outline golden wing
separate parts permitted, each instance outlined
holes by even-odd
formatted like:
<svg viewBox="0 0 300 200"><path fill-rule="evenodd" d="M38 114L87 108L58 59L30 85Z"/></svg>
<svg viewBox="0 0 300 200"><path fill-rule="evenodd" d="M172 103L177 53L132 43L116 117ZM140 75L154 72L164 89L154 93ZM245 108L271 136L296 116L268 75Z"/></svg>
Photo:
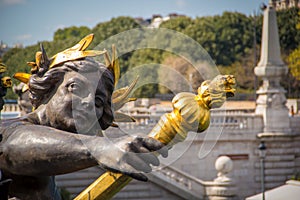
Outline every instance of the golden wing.
<svg viewBox="0 0 300 200"><path fill-rule="evenodd" d="M107 51L106 53L105 51L104 55L105 63L108 69L113 72L115 81L114 84L116 86L120 77L120 72L119 59L118 59L115 45L112 45L112 60L110 57Z"/></svg>
<svg viewBox="0 0 300 200"><path fill-rule="evenodd" d="M124 106L124 104L130 102L130 101L134 101L137 99L135 98L128 98L129 95L135 86L138 80L138 76L130 85L119 89L113 92L112 96L112 100L113 106L115 110L119 110L120 108Z"/></svg>

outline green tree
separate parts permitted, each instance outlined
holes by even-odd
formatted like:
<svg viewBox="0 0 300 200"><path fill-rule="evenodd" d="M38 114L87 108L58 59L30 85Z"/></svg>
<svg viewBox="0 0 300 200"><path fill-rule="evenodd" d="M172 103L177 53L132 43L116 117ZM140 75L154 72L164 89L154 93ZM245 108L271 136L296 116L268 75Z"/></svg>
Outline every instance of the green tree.
<svg viewBox="0 0 300 200"><path fill-rule="evenodd" d="M300 92L300 46L298 43L298 48L297 48L291 52L287 58L287 61L289 69L288 78L289 76L287 83L285 83L288 87L288 96L294 98L299 98ZM298 12L297 24L295 26L299 33L300 27L300 12Z"/></svg>
<svg viewBox="0 0 300 200"><path fill-rule="evenodd" d="M196 18L191 25L186 28L185 33L189 36L193 38L195 40L210 54L212 58L216 61L215 56L217 50L216 41L216 36L214 22L215 17L202 17L200 18Z"/></svg>
<svg viewBox="0 0 300 200"><path fill-rule="evenodd" d="M235 62L229 66L218 66L218 68L221 74L230 74L235 76L236 80L236 84L237 90L236 94L234 98L237 99L241 99L254 100L256 95L255 94L255 81L254 69L256 65L254 62L253 55L253 49L249 51L248 51L243 58Z"/></svg>
<svg viewBox="0 0 300 200"><path fill-rule="evenodd" d="M162 52L161 50L153 49L141 49L133 52L131 59L130 57L128 72L135 72L133 73L135 77L131 77L132 81L136 76L140 77L139 83L141 84L154 81L158 83L158 72L154 66L152 67L153 64L158 64L162 62ZM138 87L134 94L135 97L154 97L158 92L158 88L159 88L158 84L147 84L140 87ZM149 64L150 67L146 66Z"/></svg>
<svg viewBox="0 0 300 200"><path fill-rule="evenodd" d="M289 55L287 61L288 59L289 66L288 64L289 68L289 69L291 73L295 78L295 79L300 80L300 46L296 49Z"/></svg>
<svg viewBox="0 0 300 200"><path fill-rule="evenodd" d="M290 9L279 12L279 22L281 26L279 33L280 37L281 47L284 47L282 51L285 59L288 64L289 71L287 77L289 78L283 77L283 86L288 90L287 94L289 98L300 98L300 30L300 8L292 8ZM288 23L284 24L285 19Z"/></svg>
<svg viewBox="0 0 300 200"><path fill-rule="evenodd" d="M92 30L93 33L95 34L94 45L96 45L101 42L110 37L125 31L136 28L140 28L141 26L133 19L134 18L121 16L122 17L112 18L110 21L97 24Z"/></svg>
<svg viewBox="0 0 300 200"><path fill-rule="evenodd" d="M167 81L173 87L172 92L176 92L174 93L185 91L192 89L195 93L196 92L198 88L204 80L203 79L199 73L195 68L193 65L183 58L178 56L172 55L170 55L164 59L163 64L170 68L169 73L168 71L166 75L166 70L162 71L160 71L159 75L159 79L161 79L161 82ZM180 76L179 78L185 79L188 83L191 88L186 88L186 85L178 81L176 76ZM165 88L161 87L159 88L161 93L166 93ZM175 70L179 74L177 75L173 75L171 70Z"/></svg>
<svg viewBox="0 0 300 200"><path fill-rule="evenodd" d="M206 17L196 18L193 24L187 27L186 33L202 45L207 51L215 61L219 65L230 65L236 61L242 58L245 54L253 45L253 30L252 26L253 22L250 18L243 14L235 12L225 12L220 16Z"/></svg>
<svg viewBox="0 0 300 200"><path fill-rule="evenodd" d="M91 32L95 34L95 38L92 44L91 43L91 48L95 48L99 50L104 50L102 49L98 49L98 45L102 42L109 38L122 32L137 28L141 28L141 27L133 18L129 17L121 16L122 17L113 18L109 21L97 24L91 31ZM129 61L132 54L133 53L129 52L123 55L120 55L120 58L121 74L124 74L127 70L129 65ZM116 46L118 52L118 49L127 49L131 48L125 45L132 44L134 45L134 42L131 41L130 35L129 34L127 38L121 38L126 42L120 41L115 41L114 43ZM106 48L108 50L112 47L108 46Z"/></svg>
<svg viewBox="0 0 300 200"><path fill-rule="evenodd" d="M54 34L54 38L53 36L54 41L61 40L68 40L72 38L78 39L77 40L82 38L90 33L91 33L91 31L88 27L84 26L76 27L77 26L73 26L62 29L58 29Z"/></svg>
<svg viewBox="0 0 300 200"><path fill-rule="evenodd" d="M183 16L179 16L181 17L172 18L169 20L163 22L160 26L161 28L165 28L174 30L180 32L185 33L185 29L191 24L192 24L192 19L189 17Z"/></svg>
<svg viewBox="0 0 300 200"><path fill-rule="evenodd" d="M299 24L300 20L300 14L299 16L300 9L298 8L289 8L291 9L287 9L280 11L277 12L277 18L279 33L281 49L283 54L287 55L292 51L297 48L300 44L300 32L298 28L297 30L297 24Z"/></svg>

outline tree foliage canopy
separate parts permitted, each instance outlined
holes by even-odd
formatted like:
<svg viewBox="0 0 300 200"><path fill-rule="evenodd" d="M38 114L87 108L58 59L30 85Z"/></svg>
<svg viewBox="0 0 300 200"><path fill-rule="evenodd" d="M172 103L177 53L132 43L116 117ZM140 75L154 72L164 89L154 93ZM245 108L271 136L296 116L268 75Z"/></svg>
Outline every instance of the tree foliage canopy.
<svg viewBox="0 0 300 200"><path fill-rule="evenodd" d="M72 38L81 38L89 34L91 31L88 27L82 26L78 27L74 26L70 27L69 27L62 29L58 29L54 34L54 38L53 36L54 41L64 40L68 40Z"/></svg>
<svg viewBox="0 0 300 200"><path fill-rule="evenodd" d="M239 78L239 88L244 91L253 91L254 78L253 68L258 60L254 60L254 53L259 54L259 49L261 38L262 14L255 16L249 16L236 12L225 12L221 15L193 18L181 16L171 19L162 23L160 27L174 30L182 33L190 37L199 43L204 48L219 67L221 72L236 73ZM136 20L130 17L121 16L106 22L101 22L91 29L84 26L77 27L75 26L59 29L54 34L53 41L42 41L49 57L77 43L81 38L90 33L95 33L95 38L90 48L91 50L103 41L119 33L129 30L143 27ZM293 8L277 12L280 41L282 54L288 63L293 80L299 79L300 30L296 26L300 27L299 23L300 17L297 13L299 12L299 8ZM126 53L120 57L121 70L121 74L125 74L127 70L131 70L135 67L148 63L166 63L174 66L177 71L182 71L179 66L186 66L190 64L183 64L180 60L170 57L169 59L170 54L161 50L144 49ZM9 50L2 58L3 62L8 66L8 74L12 75L17 71L30 72L30 67L26 66L26 61L34 61L36 52L40 50L39 43L25 48L14 48ZM159 87L149 85L142 89L136 91L137 96L153 96L159 92ZM168 40L168 34L159 37L158 39L164 44L176 48L180 45L184 48L184 44L176 44L179 42ZM291 90L297 90L297 84L290 84ZM8 93L8 98L15 98L12 93ZM161 75L151 73L154 76L161 77ZM124 38L125 42L131 38ZM199 80L193 80L195 83ZM185 72L184 76L188 76Z"/></svg>

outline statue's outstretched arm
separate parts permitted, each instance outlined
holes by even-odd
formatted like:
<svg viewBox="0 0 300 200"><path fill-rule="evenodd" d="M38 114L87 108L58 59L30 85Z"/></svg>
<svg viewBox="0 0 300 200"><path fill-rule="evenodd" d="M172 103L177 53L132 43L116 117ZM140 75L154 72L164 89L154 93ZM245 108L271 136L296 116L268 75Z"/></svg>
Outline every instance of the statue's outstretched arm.
<svg viewBox="0 0 300 200"><path fill-rule="evenodd" d="M146 178L138 172L147 172L151 171L150 164L155 165L159 164L158 158L149 152L158 150L162 155L166 156L167 151L160 142L150 138L137 137L135 138L129 136L124 138L110 139L102 137L74 134L44 126L34 125L20 125L13 130L9 135L5 135L1 144L2 154L0 157L0 163L1 169L8 171L14 174L34 176L42 175L45 176L67 173L71 172L99 164L105 168L114 171L122 172L135 178L142 180Z"/></svg>

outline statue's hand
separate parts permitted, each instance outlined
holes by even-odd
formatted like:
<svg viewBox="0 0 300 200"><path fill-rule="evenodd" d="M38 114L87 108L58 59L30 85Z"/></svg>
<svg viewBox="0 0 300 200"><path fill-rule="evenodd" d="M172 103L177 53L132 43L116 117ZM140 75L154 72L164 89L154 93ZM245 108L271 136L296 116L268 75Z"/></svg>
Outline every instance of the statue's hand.
<svg viewBox="0 0 300 200"><path fill-rule="evenodd" d="M164 157L167 157L168 153L167 148L160 142L152 138L148 137L137 137L127 136L125 137L117 138L110 140L112 141L111 146L106 150L109 151L103 155L99 160L101 166L110 171L115 172L120 172L127 175L131 176L131 177L142 181L146 181L147 177L140 172L148 173L152 171L151 165L157 166L159 165L159 161L156 155L154 155L154 151L160 154Z"/></svg>

